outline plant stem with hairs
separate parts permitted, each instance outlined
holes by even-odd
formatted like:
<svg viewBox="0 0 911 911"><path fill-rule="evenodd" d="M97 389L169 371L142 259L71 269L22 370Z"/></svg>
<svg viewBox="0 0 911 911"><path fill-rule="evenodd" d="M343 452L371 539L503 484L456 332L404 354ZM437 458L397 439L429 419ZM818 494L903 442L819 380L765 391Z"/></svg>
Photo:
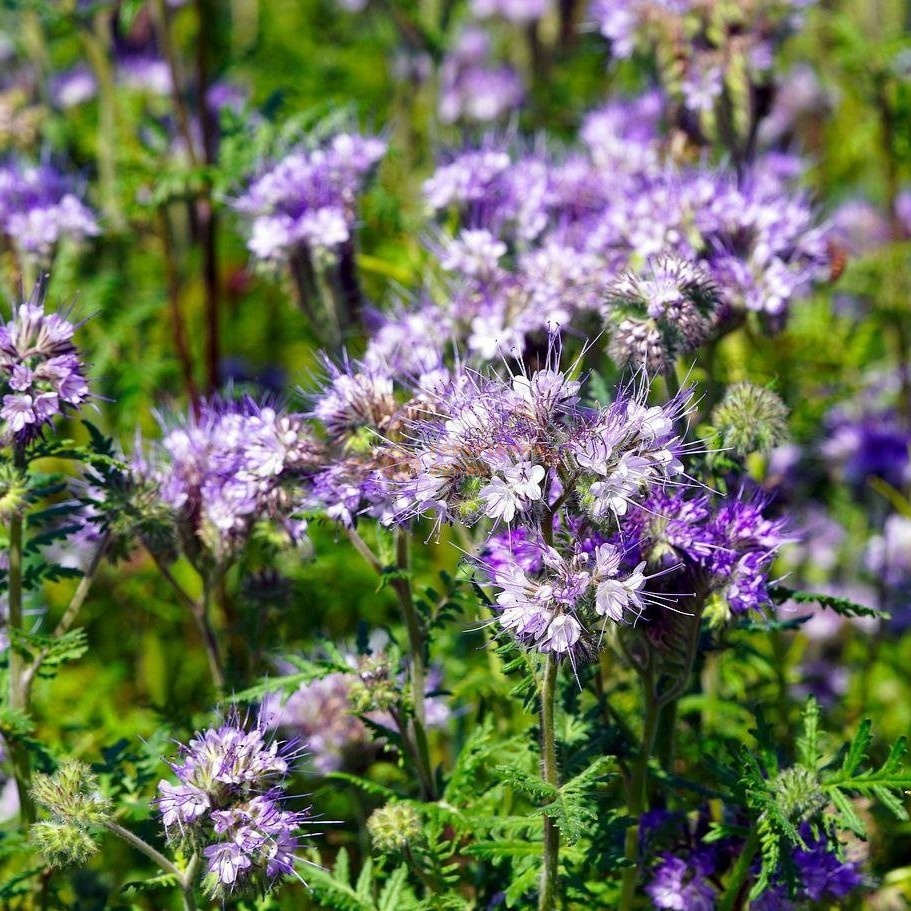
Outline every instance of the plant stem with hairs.
<svg viewBox="0 0 911 911"><path fill-rule="evenodd" d="M408 533L400 528L396 533L396 577L389 581L398 598L409 639L411 664L414 745L418 776L421 783L422 797L428 801L436 799L436 787L431 765L426 730L425 698L427 645L426 632L415 606L409 577L410 563ZM358 552L379 576L386 574L383 565L353 526L347 530L349 540Z"/></svg>
<svg viewBox="0 0 911 911"><path fill-rule="evenodd" d="M198 855L194 854L186 867L182 870L156 849L150 845L146 841L113 820L108 820L103 823L106 829L138 850L153 862L165 873L175 877L183 899L184 911L195 911L196 905L193 887L199 860Z"/></svg>
<svg viewBox="0 0 911 911"><path fill-rule="evenodd" d="M28 714L28 690L24 683L26 664L15 637L23 631L23 593L24 515L17 511L10 520L9 537L8 602L8 623L10 642L8 650L8 669L9 681L8 704L11 710ZM31 763L28 751L24 744L10 738L8 746L19 798L21 826L26 829L35 819L35 807L31 794ZM22 471L27 467L24 448L19 444L14 444L13 462L16 468Z"/></svg>
<svg viewBox="0 0 911 911"><path fill-rule="evenodd" d="M555 705L558 664L552 657L548 657L540 694L541 704L541 730L540 728L542 776L551 786L559 787L559 775L557 763L555 737ZM560 834L556 822L551 816L545 814L544 823L543 863L538 907L539 911L551 911L556 907L557 893L557 879L559 860Z"/></svg>

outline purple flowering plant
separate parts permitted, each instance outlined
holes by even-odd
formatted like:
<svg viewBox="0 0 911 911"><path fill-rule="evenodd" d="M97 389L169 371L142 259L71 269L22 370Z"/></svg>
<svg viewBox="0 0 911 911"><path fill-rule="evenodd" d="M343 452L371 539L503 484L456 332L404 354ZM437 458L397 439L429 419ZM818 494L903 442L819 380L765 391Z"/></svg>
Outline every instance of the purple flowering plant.
<svg viewBox="0 0 911 911"><path fill-rule="evenodd" d="M149 2L32 4L16 24L0 11L0 291L9 302L0 325L0 739L0 907L406 911L887 908L907 900L908 593L911 589L911 340L907 42L867 35L861 3L684 0L468 0L458 3L305 0L291 4ZM62 288L81 294L92 320L53 306Z"/></svg>

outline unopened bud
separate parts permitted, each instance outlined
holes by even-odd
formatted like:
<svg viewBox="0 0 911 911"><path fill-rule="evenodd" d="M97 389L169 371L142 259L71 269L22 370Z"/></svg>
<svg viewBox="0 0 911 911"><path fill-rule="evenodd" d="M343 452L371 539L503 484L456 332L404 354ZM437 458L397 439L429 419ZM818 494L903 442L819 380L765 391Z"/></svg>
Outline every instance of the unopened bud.
<svg viewBox="0 0 911 911"><path fill-rule="evenodd" d="M712 420L724 447L731 449L737 455L742 457L754 453L766 454L787 438L788 429L787 425L788 409L776 393L769 389L745 381L729 387L722 401L713 411Z"/></svg>
<svg viewBox="0 0 911 911"><path fill-rule="evenodd" d="M403 803L389 803L373 812L367 822L367 827L377 851L381 853L394 853L400 851L420 835L421 825L419 816L411 805Z"/></svg>

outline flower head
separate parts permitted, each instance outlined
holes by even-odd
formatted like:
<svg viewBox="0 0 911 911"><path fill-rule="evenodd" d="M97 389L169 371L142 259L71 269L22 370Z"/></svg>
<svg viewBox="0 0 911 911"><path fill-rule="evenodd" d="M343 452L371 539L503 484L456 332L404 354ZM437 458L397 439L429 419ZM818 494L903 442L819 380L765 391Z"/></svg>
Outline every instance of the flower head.
<svg viewBox="0 0 911 911"><path fill-rule="evenodd" d="M293 872L294 852L299 843L298 831L310 812L287 809L283 783L297 754L296 742L267 741L264 727L258 723L249 729L233 714L221 726L198 733L187 746L180 746L180 759L171 766L179 784L161 780L156 804L170 841L189 841L201 848L207 864L203 879L207 892L214 898L222 898L235 892L253 892L271 886L278 878Z"/></svg>
<svg viewBox="0 0 911 911"><path fill-rule="evenodd" d="M54 417L69 408L77 408L85 402L89 395L84 368L73 340L75 326L61 314L45 312L47 276L39 281L28 300L19 304L10 320L0 325L0 381L2 436L5 442L25 443L37 436Z"/></svg>

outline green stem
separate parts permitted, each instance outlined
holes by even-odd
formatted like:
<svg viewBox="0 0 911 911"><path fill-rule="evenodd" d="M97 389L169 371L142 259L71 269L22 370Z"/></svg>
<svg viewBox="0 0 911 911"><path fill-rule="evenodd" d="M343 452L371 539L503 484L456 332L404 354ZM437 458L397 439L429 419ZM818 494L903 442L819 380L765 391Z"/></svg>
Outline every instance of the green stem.
<svg viewBox="0 0 911 911"><path fill-rule="evenodd" d="M190 612L198 628L206 650L212 681L220 696L224 691L225 681L217 638L210 621L209 605L211 598L211 587L207 581L204 585L204 596L202 602L189 595L176 579L162 559L149 549L149 552L159 571L172 588L180 601Z"/></svg>
<svg viewBox="0 0 911 911"><path fill-rule="evenodd" d="M23 536L24 518L21 513L17 513L10 519L9 542L8 598L8 621L11 643L8 649L9 663L9 706L12 710L27 713L29 708L28 691L23 684L27 666L14 635L23 631ZM21 825L26 829L35 819L35 808L31 794L31 763L28 751L24 744L9 738L8 747L19 798ZM17 469L24 470L26 465L25 450L19 445L14 445L14 464Z"/></svg>
<svg viewBox="0 0 911 911"><path fill-rule="evenodd" d="M140 837L112 820L108 820L104 824L106 829L141 852L160 868L164 872L175 877L182 894L184 911L195 911L196 905L193 888L198 860L198 855L194 855L184 870L179 869L175 864Z"/></svg>
<svg viewBox="0 0 911 911"><path fill-rule="evenodd" d="M109 542L109 536L105 534L94 553L90 564L86 570L64 613L58 622L51 635L51 641L57 641L68 632L75 620L91 588ZM25 669L22 678L22 685L27 701L34 678L50 650L50 644L42 649Z"/></svg>
<svg viewBox="0 0 911 911"><path fill-rule="evenodd" d="M558 664L553 658L548 658L541 693L541 758L543 779L555 787L559 787L559 775L557 763L555 737L555 701ZM543 863L538 907L539 911L551 911L555 908L558 891L557 880L559 858L560 836L555 819L545 815L544 824Z"/></svg>
<svg viewBox="0 0 911 911"><path fill-rule="evenodd" d="M103 210L110 225L117 231L124 229L124 220L117 188L116 159L119 144L116 140L117 118L117 92L110 55L111 11L105 10L95 14L92 24L92 31L83 33L83 44L98 83L98 126L96 152L99 182Z"/></svg>
<svg viewBox="0 0 911 911"><path fill-rule="evenodd" d="M398 598L408 633L411 657L411 671L414 735L419 778L421 782L422 797L430 802L436 799L436 789L430 759L425 719L426 659L426 634L414 604L410 581L408 577L410 562L407 531L400 529L396 531L396 567L401 576L390 583ZM383 565L354 527L347 529L348 538L357 551L378 575L384 575Z"/></svg>
<svg viewBox="0 0 911 911"><path fill-rule="evenodd" d="M425 631L414 604L410 580L407 575L410 568L409 541L408 532L399 528L396 532L396 564L401 577L394 580L393 586L398 596L408 633L411 655L411 670L414 732L422 778L424 782L424 800L435 800L436 796L426 732L425 695L426 685L426 653L427 647Z"/></svg>
<svg viewBox="0 0 911 911"><path fill-rule="evenodd" d="M741 850L740 854L729 878L724 893L718 906L718 911L733 911L742 907L744 887L750 874L753 858L759 845L759 838L757 830L753 828L750 832Z"/></svg>
<svg viewBox="0 0 911 911"><path fill-rule="evenodd" d="M212 679L220 697L224 693L225 681L217 638L211 622L211 605L213 596L219 584L217 579L207 577L204 581L202 602L193 601L193 616L205 644Z"/></svg>
<svg viewBox="0 0 911 911"><path fill-rule="evenodd" d="M623 872L620 911L630 911L634 905L639 869L639 821L647 806L647 794L648 766L654 749L657 731L661 713L661 707L654 693L653 671L650 666L643 675L646 704L642 743L634 768L628 799L629 816L635 821L628 827L626 834L625 853L629 865Z"/></svg>
<svg viewBox="0 0 911 911"><path fill-rule="evenodd" d="M183 94L183 82L178 62L170 27L170 19L166 0L154 0L151 8L152 18L164 58L168 66L171 79L171 95L179 131L184 142L191 167L196 168L200 165L191 124L191 116Z"/></svg>

